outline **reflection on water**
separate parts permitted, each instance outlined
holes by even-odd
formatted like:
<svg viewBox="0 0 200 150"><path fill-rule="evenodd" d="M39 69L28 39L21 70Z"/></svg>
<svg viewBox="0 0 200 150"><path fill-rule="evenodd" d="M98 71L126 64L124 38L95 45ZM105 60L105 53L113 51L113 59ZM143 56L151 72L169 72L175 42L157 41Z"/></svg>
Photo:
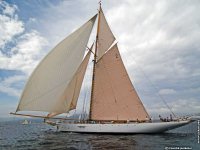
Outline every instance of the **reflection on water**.
<svg viewBox="0 0 200 150"><path fill-rule="evenodd" d="M197 123L193 121L193 123L183 127L166 133L160 134L153 134L147 135L143 134L129 135L114 135L88 134L70 133L64 132L57 132L55 128L41 123L26 125L22 125L18 122L5 122L0 124L0 149L42 149L40 150L47 149L71 149L77 150L81 149L85 150L92 149L113 149L130 150L134 149L139 150L147 150L151 149L156 150L165 149L165 147L175 147L179 146L184 147L182 146L192 147L192 149L196 149L200 148L200 146L197 142Z"/></svg>

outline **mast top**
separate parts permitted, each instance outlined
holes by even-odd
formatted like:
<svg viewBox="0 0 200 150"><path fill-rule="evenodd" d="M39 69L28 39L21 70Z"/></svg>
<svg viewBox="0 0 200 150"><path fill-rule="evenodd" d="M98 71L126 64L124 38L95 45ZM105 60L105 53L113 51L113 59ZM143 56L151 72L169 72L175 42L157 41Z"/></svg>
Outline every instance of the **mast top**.
<svg viewBox="0 0 200 150"><path fill-rule="evenodd" d="M99 5L101 8L101 0L99 0Z"/></svg>

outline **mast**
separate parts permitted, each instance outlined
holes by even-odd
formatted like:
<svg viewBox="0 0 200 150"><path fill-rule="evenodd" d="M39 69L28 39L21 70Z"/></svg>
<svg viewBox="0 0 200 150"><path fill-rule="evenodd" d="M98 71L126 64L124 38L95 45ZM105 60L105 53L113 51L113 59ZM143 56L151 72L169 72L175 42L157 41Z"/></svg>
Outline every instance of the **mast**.
<svg viewBox="0 0 200 150"><path fill-rule="evenodd" d="M89 115L89 120L91 120L91 112L92 114L91 109L92 105L93 93L94 86L95 82L94 84L95 78L95 71L97 59L97 47L98 39L99 31L100 17L101 4L101 0L99 3L98 18L97 27L97 31L95 45L95 50L94 54L93 67L92 81L91 94L90 106Z"/></svg>

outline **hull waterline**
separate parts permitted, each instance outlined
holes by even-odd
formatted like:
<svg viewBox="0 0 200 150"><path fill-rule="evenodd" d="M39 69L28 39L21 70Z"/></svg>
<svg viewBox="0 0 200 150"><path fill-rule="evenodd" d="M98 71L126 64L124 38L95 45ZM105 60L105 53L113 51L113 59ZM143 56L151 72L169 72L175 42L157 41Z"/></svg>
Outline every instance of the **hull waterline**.
<svg viewBox="0 0 200 150"><path fill-rule="evenodd" d="M118 124L107 124L109 123L103 124L81 123L58 123L57 126L58 131L72 132L85 133L102 133L121 134L147 133L159 133L163 132L176 128L183 126L191 122L190 120L185 120L187 121L180 121L164 122L146 123L136 123Z"/></svg>

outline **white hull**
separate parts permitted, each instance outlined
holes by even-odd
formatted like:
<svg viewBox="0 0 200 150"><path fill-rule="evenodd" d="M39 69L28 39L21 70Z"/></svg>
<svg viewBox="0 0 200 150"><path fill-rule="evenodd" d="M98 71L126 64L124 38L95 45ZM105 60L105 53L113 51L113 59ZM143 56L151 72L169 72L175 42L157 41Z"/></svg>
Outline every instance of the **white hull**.
<svg viewBox="0 0 200 150"><path fill-rule="evenodd" d="M181 121L165 122L146 123L136 123L118 124L103 124L79 123L58 123L57 125L58 131L74 132L87 133L117 133L115 134L124 133L159 133L167 131L190 123L189 119L185 121Z"/></svg>

